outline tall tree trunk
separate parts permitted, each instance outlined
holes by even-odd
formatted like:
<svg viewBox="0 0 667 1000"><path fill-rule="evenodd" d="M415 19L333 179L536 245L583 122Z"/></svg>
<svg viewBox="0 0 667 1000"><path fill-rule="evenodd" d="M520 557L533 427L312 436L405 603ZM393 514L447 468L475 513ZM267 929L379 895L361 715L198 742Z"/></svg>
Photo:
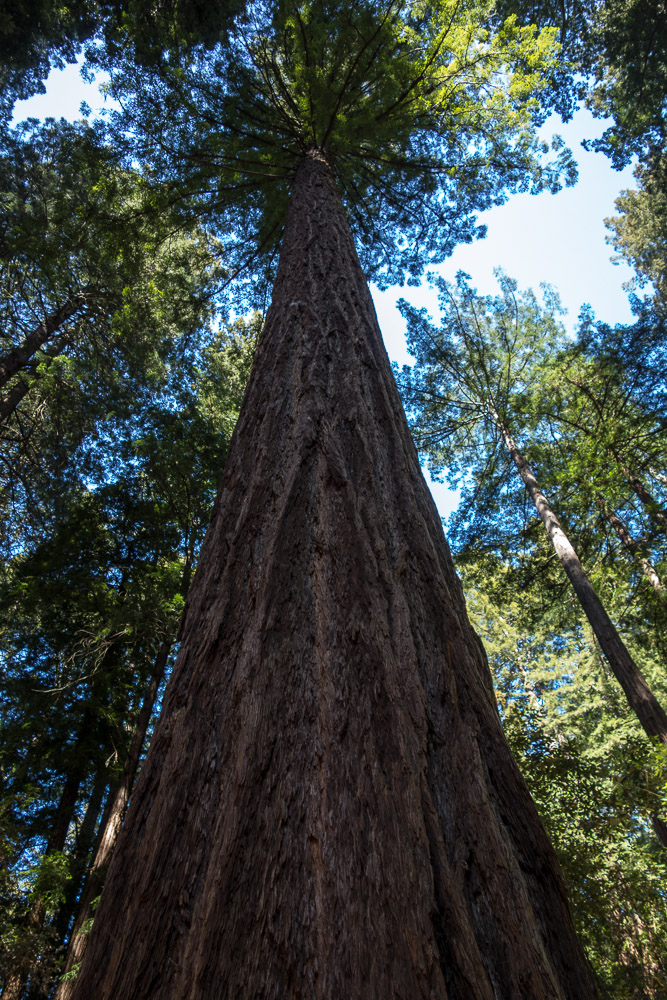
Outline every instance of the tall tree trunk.
<svg viewBox="0 0 667 1000"><path fill-rule="evenodd" d="M103 830L84 890L70 938L63 975L70 973L83 960L89 936L85 931L86 926L95 913L93 907L102 890L106 873L122 826L156 698L170 652L172 643L167 642L162 644L155 660L153 672L148 684L126 759L120 784L115 787L110 808L106 816ZM76 983L72 978L60 982L54 995L54 1000L70 1000Z"/></svg>
<svg viewBox="0 0 667 1000"><path fill-rule="evenodd" d="M486 660L468 619L437 511L423 479L331 169L321 151L307 153L296 173L273 297L184 618L180 656L166 692L163 712L129 808L73 995L78 1000L251 1000L328 1000L403 997L412 1000L592 1000L596 991L572 927L556 858L502 734Z"/></svg>
<svg viewBox="0 0 667 1000"><path fill-rule="evenodd" d="M51 313L28 334L22 342L0 359L0 387L4 385L15 375L22 370L33 356L53 335L67 320L80 311L90 297L90 288L73 295L61 306Z"/></svg>
<svg viewBox="0 0 667 1000"><path fill-rule="evenodd" d="M37 897L27 918L27 926L35 941L33 952L27 951L9 972L5 981L1 996L3 1000L20 1000L39 953L38 936L43 926L46 913L45 901ZM62 851L65 845L68 831L74 814L80 786L84 776L84 769L76 760L66 777L60 797L53 825L46 846L44 857L48 857L54 853ZM77 747L82 744L85 721L77 742Z"/></svg>
<svg viewBox="0 0 667 1000"><path fill-rule="evenodd" d="M598 497L597 503L601 512L614 530L626 549L637 563L650 584L664 600L665 596L661 581L655 569L649 560L642 555L640 546L632 536L627 526L612 509L610 509L602 497Z"/></svg>
<svg viewBox="0 0 667 1000"><path fill-rule="evenodd" d="M557 556L563 567L614 675L623 689L628 702L648 736L667 743L667 715L650 689L604 608L573 547L562 528L545 495L540 489L528 464L509 431L495 410L490 408L509 453L544 524Z"/></svg>

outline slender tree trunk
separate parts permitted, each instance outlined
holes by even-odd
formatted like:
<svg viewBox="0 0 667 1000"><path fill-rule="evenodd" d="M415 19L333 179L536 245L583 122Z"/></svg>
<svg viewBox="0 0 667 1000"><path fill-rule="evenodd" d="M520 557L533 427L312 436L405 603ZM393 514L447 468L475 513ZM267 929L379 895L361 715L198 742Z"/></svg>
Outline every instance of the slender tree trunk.
<svg viewBox="0 0 667 1000"><path fill-rule="evenodd" d="M53 335L70 318L81 310L90 296L90 290L86 289L82 292L72 296L60 307L47 316L41 323L26 336L22 343L0 358L0 387L4 385L15 375L22 370L33 356Z"/></svg>
<svg viewBox="0 0 667 1000"><path fill-rule="evenodd" d="M73 818L80 786L84 776L81 768L75 764L67 775L59 801L54 822L46 847L44 858L63 850L70 824ZM36 899L28 916L27 925L30 932L36 938L34 953L23 955L20 961L9 972L2 991L2 1000L20 1000L36 960L38 949L37 939L43 925L46 912L46 908L43 898ZM78 743L83 739L80 735Z"/></svg>
<svg viewBox="0 0 667 1000"><path fill-rule="evenodd" d="M663 510L658 502L639 478L627 465L618 453L613 452L614 456L620 467L627 481L641 502L646 507L650 514L667 535L667 511Z"/></svg>
<svg viewBox="0 0 667 1000"><path fill-rule="evenodd" d="M63 976L69 973L83 960L89 936L84 929L95 913L93 907L102 890L106 873L122 826L156 698L170 652L172 643L164 642L158 652L137 721L119 785L115 788L111 804L81 900L70 939ZM75 980L69 979L60 982L54 995L54 1000L69 1000L73 993ZM187 584L184 576L184 588L187 593Z"/></svg>
<svg viewBox="0 0 667 1000"><path fill-rule="evenodd" d="M86 895L88 883L93 864L98 852L108 826L109 820L115 804L120 780L115 780L109 786L102 811L99 825L95 835L92 852L92 862L87 874L83 887L82 901ZM74 921L75 926L83 922L79 920L81 904L81 900ZM71 942L74 931L74 926L69 936L69 942Z"/></svg>
<svg viewBox="0 0 667 1000"><path fill-rule="evenodd" d="M597 994L571 924L556 858L504 739L483 649L471 628L435 506L424 481L331 170L321 152L310 150L296 173L273 297L184 618L180 656L166 692L163 711L124 824L74 992L75 1000L297 1000L399 998L418 1000L592 1000Z"/></svg>
<svg viewBox="0 0 667 1000"><path fill-rule="evenodd" d="M17 408L30 389L30 384L23 377L13 385L5 397L0 400L0 422L9 418Z"/></svg>
<svg viewBox="0 0 667 1000"><path fill-rule="evenodd" d="M544 524L557 556L563 567L614 675L623 689L628 702L648 736L667 743L667 715L652 692L627 649L601 602L582 565L575 550L562 528L545 495L540 489L530 468L508 429L500 419L499 415L492 409L492 413L509 453Z"/></svg>
<svg viewBox="0 0 667 1000"><path fill-rule="evenodd" d="M71 856L70 867L71 876L65 887L65 898L59 907L54 923L57 931L58 940L62 943L66 940L73 916L77 908L77 903L91 858L91 853L95 844L97 828L108 782L108 770L103 762L97 770L84 816L76 840L76 844Z"/></svg>
<svg viewBox="0 0 667 1000"><path fill-rule="evenodd" d="M4 398L0 399L0 422L7 420L15 411L38 377L34 372L30 383L24 378L18 379L11 388ZM68 340L67 336L63 336L56 341L44 354L44 359L47 365L61 352Z"/></svg>
<svg viewBox="0 0 667 1000"><path fill-rule="evenodd" d="M665 596L661 581L655 569L651 563L641 552L640 546L632 536L627 526L600 496L597 501L599 509L616 533L624 546L636 562L651 585L663 600Z"/></svg>

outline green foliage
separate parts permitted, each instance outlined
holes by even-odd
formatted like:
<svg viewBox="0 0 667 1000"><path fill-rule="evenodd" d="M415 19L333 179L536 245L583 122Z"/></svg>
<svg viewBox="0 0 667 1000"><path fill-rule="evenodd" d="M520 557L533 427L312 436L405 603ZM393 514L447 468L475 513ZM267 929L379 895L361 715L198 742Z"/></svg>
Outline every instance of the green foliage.
<svg viewBox="0 0 667 1000"><path fill-rule="evenodd" d="M65 888L70 876L70 859L65 853L56 851L38 860L27 858L11 872L7 871L2 888L3 904L3 915L0 921L0 978L6 981L10 971L21 964L32 955L42 953L43 959L34 977L33 989L46 991L56 963L54 952L57 942L50 922L65 898ZM26 913L24 899L28 907Z"/></svg>
<svg viewBox="0 0 667 1000"><path fill-rule="evenodd" d="M82 835L97 783L110 795L121 772L147 681L160 648L174 640L194 562L204 534L249 370L260 325L259 315L214 332L206 328L190 339L188 352L162 356L162 377L143 398L139 420L132 410L109 419L104 406L92 431L64 468L49 466L49 454L42 455L43 467L31 476L29 506L23 506L23 531L16 533L0 582L3 627L0 631L0 772L3 794L0 817L4 871L0 928L2 968L31 967L39 955L39 974L46 984L55 973L54 960L77 894L55 876L80 878L90 846ZM50 849L49 838L62 813L63 788L76 775L79 785L63 851ZM29 918L39 904L39 921Z"/></svg>
<svg viewBox="0 0 667 1000"><path fill-rule="evenodd" d="M113 155L88 128L50 122L43 126L30 125L16 133L2 161L4 217L0 271L1 350L7 356L77 293L85 295L81 307L58 326L2 391L7 401L17 389L23 393L14 412L6 415L0 434L6 459L0 496L4 514L3 541L6 550L17 544L16 533L27 530L22 521L38 463L44 466L42 476L53 474L52 502L57 504L61 478L72 462L95 463L97 453L90 442L113 431L114 423L135 419L168 382L174 370L194 347L199 332L212 316L212 297L223 274L214 257L215 244L202 229L187 228L134 173L120 170Z"/></svg>
<svg viewBox="0 0 667 1000"><path fill-rule="evenodd" d="M608 0L595 10L593 41L593 56L589 61L595 78L589 102L596 116L612 116L614 122L592 146L606 153L616 168L626 165L634 154L645 160L664 148L667 122L667 8L663 0Z"/></svg>
<svg viewBox="0 0 667 1000"><path fill-rule="evenodd" d="M627 552L604 514L610 508L620 514L659 574L667 563L664 532L635 494L629 478L634 468L661 501L665 488L657 478L666 467L664 415L664 341L661 316L646 306L634 326L609 329L584 312L577 343L567 338L558 320L558 300L552 290L543 288L543 304L500 273L501 295L479 297L462 274L454 285L438 280L441 320L436 326L424 311L402 303L414 365L399 374L399 384L412 419L416 443L433 471L461 487L462 499L447 531L466 590L468 610L488 652L505 731L557 851L568 885L574 918L605 997L615 998L663 997L666 983L667 906L664 895L666 853L653 828L666 813L664 751L649 744L603 660L505 448L498 426L511 428L586 563L598 591L660 702L667 701L664 600L648 583L637 559Z"/></svg>
<svg viewBox="0 0 667 1000"><path fill-rule="evenodd" d="M667 162L664 156L653 161L650 166L639 165L634 172L639 185L638 190L622 191L614 204L619 215L605 221L612 234L610 241L620 256L633 266L637 275L632 283L633 287L652 283L656 294L656 301L663 309L667 299Z"/></svg>
<svg viewBox="0 0 667 1000"><path fill-rule="evenodd" d="M646 568L649 563L658 578L664 577L667 560L665 525L656 520L665 494L660 472L667 467L665 448L665 359L664 316L646 307L632 326L610 328L584 315L577 342L553 359L552 368L545 370L540 404L552 439L539 442L539 460L551 483L557 484L557 498L597 589L625 635L632 635L646 657L667 661L667 648L664 641L667 607L664 595L650 584ZM622 521L635 546L633 550L623 543L609 516ZM657 504L647 506L636 493L637 487L650 490Z"/></svg>
<svg viewBox="0 0 667 1000"><path fill-rule="evenodd" d="M574 95L584 100L596 116L610 120L601 138L591 142L589 146L610 156L614 168L621 169L636 155L646 164L664 148L667 120L667 20L664 0L499 0L498 16L517 15L520 24L556 27L562 45L560 65L553 76L555 107L566 116L572 111Z"/></svg>
<svg viewBox="0 0 667 1000"><path fill-rule="evenodd" d="M499 430L499 423L510 428L579 553L603 599L624 630L636 636L648 655L667 658L664 642L665 602L647 581L641 560L649 560L659 575L665 567L665 532L636 494L631 477L640 476L660 500L665 490L659 476L666 467L665 440L664 338L662 317L646 308L634 326L609 329L584 314L578 343L568 342L558 322L558 299L546 288L543 307L531 292L519 295L514 284L501 276L501 297L478 297L461 275L455 288L440 280L441 324L436 327L421 310L402 304L408 323L408 342L417 364L402 371L398 381L413 422L416 443L433 472L462 487L462 500L447 532L456 552L479 558L485 552L509 561L518 587L537 577L553 598L562 594L565 581L556 568L540 522L516 474ZM638 551L631 555L610 524L606 513L615 511L635 538Z"/></svg>
<svg viewBox="0 0 667 1000"><path fill-rule="evenodd" d="M577 924L604 991L615 1000L666 995L665 852L659 849L651 817L665 814L666 756L648 743L627 710L568 592L501 442L499 420L514 428L650 683L665 698L667 607L641 570L640 556L665 578L667 558L660 518L665 508L664 188L665 4L638 0L418 0L334 4L329 0L192 3L84 2L66 5L4 5L0 14L1 87L6 105L38 89L50 66L73 60L86 42L88 63L111 71L110 92L122 103L105 128L49 122L2 130L0 165L0 354L7 356L68 301L83 300L8 382L1 404L22 397L3 425L0 671L0 971L31 967L31 992L49 991L88 857L103 795L111 792L122 768L145 686L159 649L173 640L247 379L261 320L259 314L221 327L222 293L230 285L235 303L266 304L295 168L310 145L322 148L333 166L365 271L380 283L417 282L425 267L483 232L474 215L518 191L554 190L575 178L574 163L557 138L549 151L536 132L552 108L569 116L577 91L614 122L597 145L619 166L638 153L640 190L620 196L613 244L660 293L643 304L632 327L608 329L584 314L577 344L564 337L556 293L545 287L541 301L501 274L499 296L479 298L464 277L439 285L442 323L404 305L417 364L400 378L420 449L435 472L462 486L463 499L450 530L476 623L487 645L505 729L562 860ZM77 787L61 850L48 844L61 815L68 783ZM609 524L610 510L622 518L638 547L631 555ZM642 482L653 499L641 501L631 477Z"/></svg>
<svg viewBox="0 0 667 1000"><path fill-rule="evenodd" d="M99 45L103 40L105 49L126 57L129 51L138 62L153 63L166 51L176 53L200 43L211 46L224 34L230 22L244 8L240 0L160 0L148 3L144 0L73 0L67 3L32 0L29 4L16 0L3 0L0 10L0 93L3 97L0 124L4 124L11 112L14 101L45 91L43 82L52 68L61 68L67 63L74 63L81 53L85 43L89 43L88 60L94 64L100 61Z"/></svg>
<svg viewBox="0 0 667 1000"><path fill-rule="evenodd" d="M424 309L417 310L402 299L398 306L408 322L407 347L416 360L414 367L405 366L397 378L409 414L416 442L434 476L446 473L451 486L463 485L472 505L475 487L490 477L499 488L505 488L512 465L499 431L498 420L516 429L531 428L535 422L535 388L549 359L564 346L564 330L558 319L560 305L556 293L548 286L543 286L543 305L531 291L518 294L516 284L499 270L497 274L502 294L496 297L481 297L470 287L467 275L459 272L455 286L436 277L440 309L440 325L435 327Z"/></svg>
<svg viewBox="0 0 667 1000"><path fill-rule="evenodd" d="M0 92L5 98L5 109L9 114L14 100L27 98L36 92L44 92L43 82L51 67L73 62L84 39L91 36L96 26L95 5L87 0L76 0L67 4L37 0L29 5L12 0L3 0L0 16Z"/></svg>
<svg viewBox="0 0 667 1000"><path fill-rule="evenodd" d="M535 131L546 115L541 96L549 89L544 75L555 56L554 32L521 28L511 19L495 31L490 30L491 3L449 0L409 5L362 3L349 10L321 0L308 3L254 4L223 46L193 52L190 59L173 65L167 60L149 73L123 63L113 74L110 93L122 101L123 111L111 116L114 141L176 192L181 201L216 228L230 271L242 278L252 269L250 293L257 302L256 273L271 267L280 240L291 181L300 158L311 144L324 148L335 170L365 272L383 284L419 276L427 260L442 260L457 243L478 235L473 212L504 201L508 191L558 189L563 175L569 184L576 176L570 154L556 142L554 161L544 163L547 148Z"/></svg>
<svg viewBox="0 0 667 1000"><path fill-rule="evenodd" d="M476 565L473 560L465 567L464 582L469 612L487 650L505 732L556 849L566 879L575 925L597 976L602 995L617 1000L663 997L667 980L667 904L664 893L667 851L660 849L651 829L651 814L665 807L664 750L651 747L636 721L630 718L589 632L575 612L564 629L556 616L544 614L543 597L537 584L519 593L506 590L507 567L495 562Z"/></svg>

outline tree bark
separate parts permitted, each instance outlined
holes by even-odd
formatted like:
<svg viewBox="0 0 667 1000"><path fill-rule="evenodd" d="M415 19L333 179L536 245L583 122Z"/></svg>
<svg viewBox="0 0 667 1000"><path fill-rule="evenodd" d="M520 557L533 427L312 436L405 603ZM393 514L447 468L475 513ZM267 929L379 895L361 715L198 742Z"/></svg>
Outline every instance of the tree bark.
<svg viewBox="0 0 667 1000"><path fill-rule="evenodd" d="M624 546L640 567L642 572L656 592L664 599L665 595L660 578L652 564L641 552L640 546L632 536L627 526L609 506L604 501L600 496L597 501L599 509L614 530Z"/></svg>
<svg viewBox="0 0 667 1000"><path fill-rule="evenodd" d="M14 412L39 377L38 373L33 373L30 383L24 377L17 380L4 398L0 399L0 422L7 420ZM48 365L62 351L68 340L67 336L62 336L44 354L44 359Z"/></svg>
<svg viewBox="0 0 667 1000"><path fill-rule="evenodd" d="M73 295L61 306L52 312L27 335L21 344L0 358L0 387L4 385L25 366L33 356L63 324L83 307L90 296L90 290L86 289L82 292Z"/></svg>
<svg viewBox="0 0 667 1000"><path fill-rule="evenodd" d="M85 927L94 914L93 904L101 893L106 873L121 830L158 690L164 674L172 643L166 641L160 647L141 707L119 785L115 788L111 805L84 890L70 938L63 975L70 973L82 960L86 950L88 939ZM70 979L59 982L53 1000L69 1000L74 990L75 980Z"/></svg>
<svg viewBox="0 0 667 1000"><path fill-rule="evenodd" d="M321 151L307 153L296 173L273 297L185 614L180 655L166 692L163 711L129 808L73 995L78 1000L297 1000L401 998L411 1000L591 1000L597 993L571 924L558 863L502 734L486 659L471 627L435 506L424 482L331 169Z"/></svg>
<svg viewBox="0 0 667 1000"><path fill-rule="evenodd" d="M21 378L13 385L5 397L0 400L0 422L5 420L12 415L30 389L30 384L25 379Z"/></svg>
<svg viewBox="0 0 667 1000"><path fill-rule="evenodd" d="M618 463L627 481L632 488L636 495L665 533L667 534L667 511L663 510L658 502L639 478L627 465L622 458L617 452L613 452L614 456Z"/></svg>
<svg viewBox="0 0 667 1000"><path fill-rule="evenodd" d="M77 904L91 859L91 854L95 847L97 829L101 811L106 798L105 793L108 783L108 769L103 762L97 769L82 822L77 834L75 846L71 854L70 867L71 876L65 887L64 899L60 905L54 922L58 939L62 943L68 939L68 932L74 915L78 908Z"/></svg>
<svg viewBox="0 0 667 1000"><path fill-rule="evenodd" d="M84 776L83 768L76 761L67 776L60 797L52 829L47 842L44 858L63 850L76 805L80 786ZM38 952L35 948L35 953L22 956L21 960L9 971L1 993L2 1000L20 1000L37 958ZM46 907L43 898L36 898L27 917L27 925L31 933L37 937L43 925L46 912ZM83 729L77 741L77 747L84 741Z"/></svg>
<svg viewBox="0 0 667 1000"><path fill-rule="evenodd" d="M574 548L562 528L545 495L540 489L528 464L509 431L493 408L492 413L509 453L544 524L557 556L567 575L613 673L624 691L628 702L648 736L667 744L667 715L649 687L614 626L587 575Z"/></svg>
<svg viewBox="0 0 667 1000"><path fill-rule="evenodd" d="M654 831L662 848L667 849L667 824L661 819L656 811L652 812L650 817Z"/></svg>

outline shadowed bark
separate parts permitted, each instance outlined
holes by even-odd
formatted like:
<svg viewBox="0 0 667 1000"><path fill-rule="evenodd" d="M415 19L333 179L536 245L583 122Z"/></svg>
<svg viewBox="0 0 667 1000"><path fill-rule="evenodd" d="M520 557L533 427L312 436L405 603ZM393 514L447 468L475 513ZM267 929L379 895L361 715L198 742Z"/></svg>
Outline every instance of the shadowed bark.
<svg viewBox="0 0 667 1000"><path fill-rule="evenodd" d="M469 623L437 512L422 476L331 170L321 152L310 150L296 172L276 285L182 627L182 645L155 735L129 808L74 994L75 1000L287 1000L376 1000L590 1000L597 995L573 929L555 856L503 737L484 653Z"/></svg>
<svg viewBox="0 0 667 1000"><path fill-rule="evenodd" d="M96 841L96 832L103 810L108 782L108 772L106 763L102 763L97 769L82 821L76 833L75 846L71 853L69 862L70 876L64 887L64 898L60 903L53 925L57 932L59 943L66 941L72 920L78 909L78 902L85 880L87 870Z"/></svg>

